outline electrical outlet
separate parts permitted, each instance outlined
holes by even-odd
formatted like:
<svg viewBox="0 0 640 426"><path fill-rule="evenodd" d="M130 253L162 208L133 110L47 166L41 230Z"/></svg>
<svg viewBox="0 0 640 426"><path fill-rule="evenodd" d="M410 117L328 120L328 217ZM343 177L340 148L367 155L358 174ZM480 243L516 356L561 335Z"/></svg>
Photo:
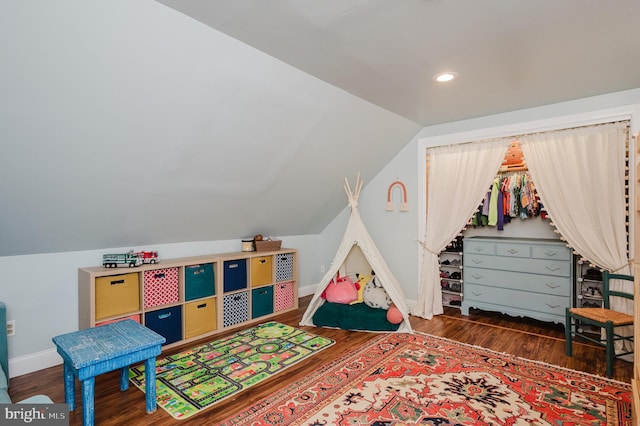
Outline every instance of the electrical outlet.
<svg viewBox="0 0 640 426"><path fill-rule="evenodd" d="M321 265L320 267L320 271L321 273L325 273L325 265Z"/></svg>
<svg viewBox="0 0 640 426"><path fill-rule="evenodd" d="M9 320L11 321L7 321L6 326L7 332L7 336L14 336L15 334L15 320Z"/></svg>

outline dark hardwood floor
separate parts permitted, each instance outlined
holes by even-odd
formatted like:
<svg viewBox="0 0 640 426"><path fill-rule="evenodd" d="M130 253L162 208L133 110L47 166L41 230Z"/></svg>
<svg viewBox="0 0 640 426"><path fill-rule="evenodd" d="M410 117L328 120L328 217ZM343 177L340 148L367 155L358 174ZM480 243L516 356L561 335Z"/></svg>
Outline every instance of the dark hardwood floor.
<svg viewBox="0 0 640 426"><path fill-rule="evenodd" d="M466 318L455 308L445 308L445 314L437 316L430 321L411 316L411 323L414 330L531 359L600 375L605 374L604 349L587 343L574 342L574 357L565 356L564 326L474 310ZM269 395L276 388L303 377L324 363L333 360L371 338L375 334L322 328L302 327L335 340L337 344L319 353L309 360L294 366L280 374L205 411L186 420L176 421L161 408L151 414L146 414L144 393L132 385L124 392L119 391L119 376L117 372L108 373L97 377L95 387L95 425L215 425L221 420ZM47 394L57 403L64 403L63 369L61 365L10 379L10 394L13 400L17 401L36 394ZM296 311L277 316L274 320L297 327L300 319L310 300L309 296L300 299L300 308ZM630 383L633 371L633 364L616 359L614 379ZM70 414L70 425L82 425L82 410L80 384L76 382L76 410ZM162 355L182 351L183 347L165 351ZM232 331L219 336L229 335Z"/></svg>

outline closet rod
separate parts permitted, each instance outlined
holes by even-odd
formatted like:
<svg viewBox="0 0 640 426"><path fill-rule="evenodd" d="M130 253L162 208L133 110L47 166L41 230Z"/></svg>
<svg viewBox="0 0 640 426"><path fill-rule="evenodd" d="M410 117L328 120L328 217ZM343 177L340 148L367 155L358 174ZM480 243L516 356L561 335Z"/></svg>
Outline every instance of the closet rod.
<svg viewBox="0 0 640 426"><path fill-rule="evenodd" d="M628 134L630 127L630 122L629 118L624 120L614 121L587 125L564 128L561 129L549 130L524 134L514 137L516 138L520 138L524 136L544 134L561 132L579 129L588 128L593 128L598 127L618 124L620 123L625 125Z"/></svg>
<svg viewBox="0 0 640 426"><path fill-rule="evenodd" d="M528 172L528 167L526 166L516 166L518 167L514 167L506 169L502 169L502 166L498 171L498 175L504 175L510 173L523 172Z"/></svg>
<svg viewBox="0 0 640 426"><path fill-rule="evenodd" d="M485 139L481 139L463 142L457 145L463 145L476 143L481 142L487 142L503 140L517 140L525 136L543 134L554 133L571 130L585 128L596 127L616 124L621 123L625 124L627 133L629 132L630 128L630 122L629 118L624 120L612 121L571 127L528 133L516 134L508 136L498 137ZM427 151L431 148L428 146Z"/></svg>

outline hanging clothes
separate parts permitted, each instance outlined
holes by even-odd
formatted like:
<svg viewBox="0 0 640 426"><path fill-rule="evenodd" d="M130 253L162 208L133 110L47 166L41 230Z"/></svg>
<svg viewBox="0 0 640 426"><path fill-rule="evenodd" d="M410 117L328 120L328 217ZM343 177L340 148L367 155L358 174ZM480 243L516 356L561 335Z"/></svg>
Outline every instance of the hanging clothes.
<svg viewBox="0 0 640 426"><path fill-rule="evenodd" d="M500 177L496 177L493 182L491 191L489 208L488 223L489 226L496 226L498 219L498 198L500 198Z"/></svg>
<svg viewBox="0 0 640 426"><path fill-rule="evenodd" d="M474 226L492 226L504 231L504 225L511 222L511 218L519 218L523 220L540 215L546 218L543 208L532 179L528 172L518 172L507 175L496 176L489 190L485 195L484 199L470 220L470 224Z"/></svg>

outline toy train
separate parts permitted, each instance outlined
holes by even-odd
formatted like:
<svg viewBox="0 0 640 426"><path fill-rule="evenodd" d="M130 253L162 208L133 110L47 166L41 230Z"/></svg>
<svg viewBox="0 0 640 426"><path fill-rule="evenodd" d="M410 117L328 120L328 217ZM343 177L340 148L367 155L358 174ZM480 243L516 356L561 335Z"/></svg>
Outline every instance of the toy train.
<svg viewBox="0 0 640 426"><path fill-rule="evenodd" d="M159 260L157 251L140 251L136 252L132 250L126 253L106 254L103 255L103 266L107 268L115 268L121 266L135 267L144 264L156 264Z"/></svg>

